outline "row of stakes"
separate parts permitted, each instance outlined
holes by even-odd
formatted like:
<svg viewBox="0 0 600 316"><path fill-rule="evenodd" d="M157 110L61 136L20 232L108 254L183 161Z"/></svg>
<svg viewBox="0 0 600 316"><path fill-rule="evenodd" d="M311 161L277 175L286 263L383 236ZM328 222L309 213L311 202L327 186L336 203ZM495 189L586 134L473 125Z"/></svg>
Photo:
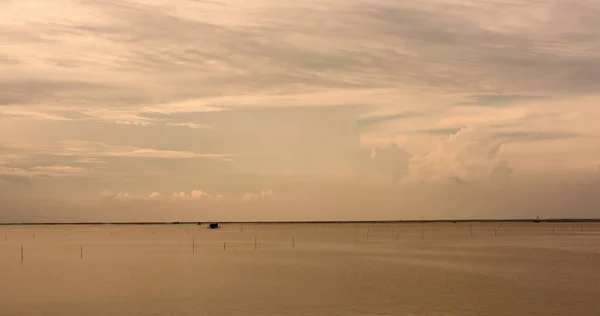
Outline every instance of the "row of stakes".
<svg viewBox="0 0 600 316"><path fill-rule="evenodd" d="M20 252L21 258L21 262L25 261L24 260L24 247L21 243ZM254 241L254 249L257 250L258 248L258 243L257 236L255 236ZM80 259L83 259L83 245L80 245ZM196 239L192 240L192 252L196 253L195 252L195 240ZM292 236L292 248L295 249L295 238L296 237ZM225 241L223 244L223 250L226 250L227 243Z"/></svg>
<svg viewBox="0 0 600 316"><path fill-rule="evenodd" d="M21 244L20 252L21 256L21 262L25 261L24 260L24 246ZM256 235L254 238L254 250L258 250L258 240ZM80 245L80 259L83 259L83 245ZM295 236L292 236L292 249L295 249ZM192 252L196 253L195 252L195 239L193 239L192 242ZM223 250L226 250L227 242L223 242ZM369 239L369 232L367 232L366 235L366 240L368 243ZM399 233L396 234L396 239L399 239ZM356 238L356 242L358 243L358 235ZM5 241L6 239L6 234L5 236ZM154 236L154 231L153 234Z"/></svg>
<svg viewBox="0 0 600 316"><path fill-rule="evenodd" d="M472 238L473 235L473 226L471 225L469 225L470 229L470 234ZM421 235L424 235L424 231L426 231L426 230L422 224L421 229ZM497 236L498 230L496 229L494 229L494 235ZM35 241L35 238L36 240L35 233L32 233L32 237ZM7 234L5 234L4 239L4 241L7 241ZM556 228L553 228L553 234L557 233L556 232ZM112 231L110 231L108 236L112 236ZM399 236L399 233L397 233L396 235L397 239L396 237L397 240ZM584 228L581 228L581 232L584 232ZM592 228L588 227L588 231L591 231L591 229ZM572 231L575 232L575 228L572 228ZM155 233L153 230L153 235L154 237ZM369 232L367 232L367 240ZM394 228L393 231L395 230Z"/></svg>
<svg viewBox="0 0 600 316"><path fill-rule="evenodd" d="M24 248L22 244L20 249L21 257L21 262L25 261L24 260ZM254 249L257 250L258 248L258 244L257 235L254 238ZM425 230L424 225L421 225L421 239L424 239L424 235ZM83 259L83 244L80 247L80 259ZM295 249L295 236L292 236L292 249ZM195 238L192 241L192 252L195 252ZM473 225L470 225L470 237L473 237ZM367 231L366 236L366 241L369 242L369 231ZM223 250L226 250L227 242L223 242ZM494 229L494 236L498 235L497 229ZM399 233L396 233L396 240L400 239L399 238ZM359 238L360 237L356 236L356 243L359 243ZM553 228L553 234L556 234L556 228ZM32 237L35 241L35 233L32 233ZM7 236L5 233L5 241L7 241ZM581 227L581 232L585 231ZM572 228L572 231L575 231L575 228ZM110 232L111 237L113 232ZM155 232L152 233L155 235Z"/></svg>
<svg viewBox="0 0 600 316"><path fill-rule="evenodd" d="M422 236L426 230L424 227L424 225L421 225L421 230ZM473 235L473 225L469 225L470 230L471 234L471 238ZM494 229L494 233L496 237L497 236L498 230L496 229ZM32 237L35 241L35 238L36 240L35 233L32 233ZM7 234L5 234L4 239L4 241L7 241ZM556 228L553 228L553 234L557 233L556 232ZM571 229L573 233L576 229L574 227ZM112 236L112 231L109 231L109 236ZM584 228L581 228L580 231L583 232L584 232ZM588 231L591 231L591 227L588 227ZM154 237L155 233L153 230L153 235ZM392 231L395 231L395 228L393 228ZM241 227L240 229L240 233L242 231ZM398 236L399 234L400 233L395 234ZM367 236L368 234L370 232L367 232Z"/></svg>

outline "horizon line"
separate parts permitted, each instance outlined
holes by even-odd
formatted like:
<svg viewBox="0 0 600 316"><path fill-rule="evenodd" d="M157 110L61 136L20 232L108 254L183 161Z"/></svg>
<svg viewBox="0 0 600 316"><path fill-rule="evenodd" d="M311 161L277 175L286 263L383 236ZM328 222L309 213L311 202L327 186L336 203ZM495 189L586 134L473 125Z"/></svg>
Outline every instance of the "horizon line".
<svg viewBox="0 0 600 316"><path fill-rule="evenodd" d="M89 222L14 222L0 223L0 226L37 225L188 225L193 224L197 225L213 223L226 224L354 224L393 223L405 224L418 223L454 223L477 222L570 222L600 222L600 218L549 218L545 219L533 218L522 218L520 219L447 219L425 220L349 220L325 220L303 221L155 221L155 222L141 221Z"/></svg>

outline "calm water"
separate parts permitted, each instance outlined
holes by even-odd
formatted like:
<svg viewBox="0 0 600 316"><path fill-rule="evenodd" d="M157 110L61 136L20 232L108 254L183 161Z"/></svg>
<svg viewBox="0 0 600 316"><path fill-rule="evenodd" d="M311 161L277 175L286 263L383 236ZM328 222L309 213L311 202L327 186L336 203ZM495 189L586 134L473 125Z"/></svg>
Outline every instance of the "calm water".
<svg viewBox="0 0 600 316"><path fill-rule="evenodd" d="M498 223L448 224L378 224L228 225L219 230L209 230L204 226L191 225L121 226L0 226L0 315L346 315L600 315L600 224Z"/></svg>

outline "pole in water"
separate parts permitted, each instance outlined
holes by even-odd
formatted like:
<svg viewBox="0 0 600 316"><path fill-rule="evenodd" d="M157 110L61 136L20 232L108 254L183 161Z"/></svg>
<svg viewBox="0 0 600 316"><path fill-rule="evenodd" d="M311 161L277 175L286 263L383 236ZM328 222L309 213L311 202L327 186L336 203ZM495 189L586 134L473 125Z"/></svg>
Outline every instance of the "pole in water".
<svg viewBox="0 0 600 316"><path fill-rule="evenodd" d="M83 247L81 244L80 249L80 259L84 258L83 257Z"/></svg>
<svg viewBox="0 0 600 316"><path fill-rule="evenodd" d="M32 237L35 241L35 233L32 233Z"/></svg>
<svg viewBox="0 0 600 316"><path fill-rule="evenodd" d="M21 245L21 262L23 262L24 258L24 252L23 245Z"/></svg>
<svg viewBox="0 0 600 316"><path fill-rule="evenodd" d="M368 243L369 239L369 232L367 232L366 236L366 240Z"/></svg>
<svg viewBox="0 0 600 316"><path fill-rule="evenodd" d="M193 254L195 251L195 239L193 239Z"/></svg>
<svg viewBox="0 0 600 316"><path fill-rule="evenodd" d="M295 246L295 238L296 237L292 236L292 247L294 250Z"/></svg>
<svg viewBox="0 0 600 316"><path fill-rule="evenodd" d="M257 248L257 236L255 236L254 241L255 251Z"/></svg>
<svg viewBox="0 0 600 316"><path fill-rule="evenodd" d="M420 239L424 239L424 224L420 225L422 226L421 229L422 227L421 232L421 236L422 238Z"/></svg>
<svg viewBox="0 0 600 316"><path fill-rule="evenodd" d="M226 242L224 242L223 249L224 250L226 250Z"/></svg>
<svg viewBox="0 0 600 316"><path fill-rule="evenodd" d="M399 233L397 233L396 236L396 240L400 239L399 238Z"/></svg>
<svg viewBox="0 0 600 316"><path fill-rule="evenodd" d="M473 237L473 227L474 226L470 225L470 236Z"/></svg>

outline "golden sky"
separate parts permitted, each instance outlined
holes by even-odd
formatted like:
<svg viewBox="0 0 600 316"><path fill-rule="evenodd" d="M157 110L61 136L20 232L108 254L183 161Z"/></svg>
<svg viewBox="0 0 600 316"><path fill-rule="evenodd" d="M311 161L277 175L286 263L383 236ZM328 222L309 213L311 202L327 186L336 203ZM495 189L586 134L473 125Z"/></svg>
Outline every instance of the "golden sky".
<svg viewBox="0 0 600 316"><path fill-rule="evenodd" d="M0 0L0 221L159 220L338 220L536 217L596 217L600 196L598 137L600 133L600 3L596 0L500 0L344 1L236 0L83 0Z"/></svg>

